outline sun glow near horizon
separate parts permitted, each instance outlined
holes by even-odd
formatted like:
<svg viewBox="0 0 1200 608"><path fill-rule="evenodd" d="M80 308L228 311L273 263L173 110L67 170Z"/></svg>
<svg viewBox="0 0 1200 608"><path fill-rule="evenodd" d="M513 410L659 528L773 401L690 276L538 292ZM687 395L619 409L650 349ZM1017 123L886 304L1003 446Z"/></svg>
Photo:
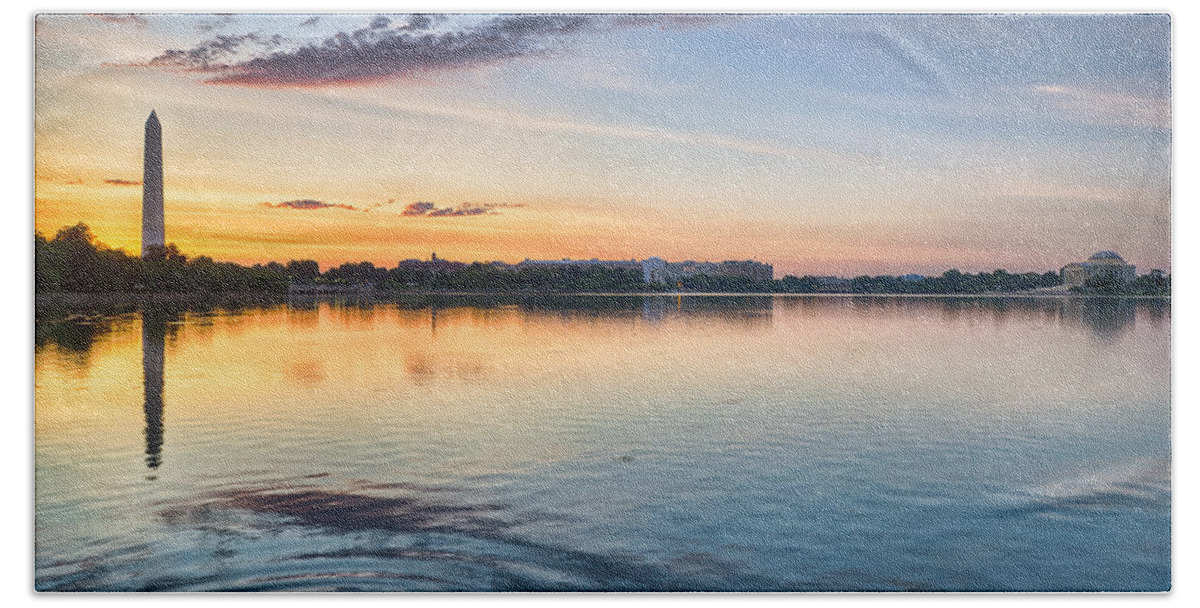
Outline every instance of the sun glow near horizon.
<svg viewBox="0 0 1200 608"><path fill-rule="evenodd" d="M389 267L406 257L517 262L526 258L756 259L774 264L777 274L866 274L986 270L1045 271L1103 249L1115 249L1140 268L1170 268L1170 21L1166 15L749 15L691 20L661 16L448 15L428 19L404 15L231 15L132 16L44 15L37 17L35 115L35 229L48 236L76 222L86 222L105 245L140 250L141 125L153 107L163 123L167 239L189 254L242 263L314 259L324 267L362 260ZM367 64L322 42L349 33Z"/></svg>

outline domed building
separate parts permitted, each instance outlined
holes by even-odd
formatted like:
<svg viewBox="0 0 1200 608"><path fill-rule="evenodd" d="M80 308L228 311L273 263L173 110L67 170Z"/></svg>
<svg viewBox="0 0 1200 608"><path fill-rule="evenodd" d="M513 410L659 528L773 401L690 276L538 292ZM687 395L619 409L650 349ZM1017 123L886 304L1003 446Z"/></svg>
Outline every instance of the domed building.
<svg viewBox="0 0 1200 608"><path fill-rule="evenodd" d="M1136 267L1126 263L1120 255L1112 251L1100 251L1091 256L1087 261L1071 263L1063 267L1060 272L1065 287L1083 287L1090 279L1106 277L1126 282L1132 281L1136 275Z"/></svg>

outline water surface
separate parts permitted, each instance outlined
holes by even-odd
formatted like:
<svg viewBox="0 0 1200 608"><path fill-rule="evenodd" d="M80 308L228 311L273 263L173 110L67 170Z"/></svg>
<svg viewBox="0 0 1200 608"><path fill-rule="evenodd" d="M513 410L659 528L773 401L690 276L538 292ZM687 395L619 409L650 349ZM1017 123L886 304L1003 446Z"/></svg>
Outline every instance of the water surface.
<svg viewBox="0 0 1200 608"><path fill-rule="evenodd" d="M45 590L1160 590L1170 588L1170 300L736 296L582 296L529 298L440 297L394 300L302 300L254 307L157 305L40 314L35 327L36 587Z"/></svg>

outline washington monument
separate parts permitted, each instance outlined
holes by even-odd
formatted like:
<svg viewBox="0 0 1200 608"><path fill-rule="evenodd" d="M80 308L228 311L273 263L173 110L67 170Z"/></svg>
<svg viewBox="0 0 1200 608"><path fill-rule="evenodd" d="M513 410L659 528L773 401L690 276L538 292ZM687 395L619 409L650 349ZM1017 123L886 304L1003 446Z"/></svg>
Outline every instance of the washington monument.
<svg viewBox="0 0 1200 608"><path fill-rule="evenodd" d="M145 124L142 230L142 257L145 257L156 248L163 248L165 243L162 150L162 137L161 126L153 109Z"/></svg>

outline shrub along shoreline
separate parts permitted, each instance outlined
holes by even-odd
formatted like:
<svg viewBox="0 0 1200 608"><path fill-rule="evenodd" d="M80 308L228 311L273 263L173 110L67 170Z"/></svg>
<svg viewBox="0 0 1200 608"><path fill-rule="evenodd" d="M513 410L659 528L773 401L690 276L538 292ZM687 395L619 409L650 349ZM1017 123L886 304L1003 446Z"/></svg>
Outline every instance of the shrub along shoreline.
<svg viewBox="0 0 1200 608"><path fill-rule="evenodd" d="M189 259L173 244L158 248L143 258L100 244L84 223L61 229L52 239L35 233L35 293L40 294L287 294L291 291L354 293L369 291L416 293L613 293L632 294L689 292L759 294L985 295L990 294L1020 294L1063 284L1057 272L1011 274L1004 270L972 274L953 269L935 277L858 276L850 280L788 275L778 280L756 281L746 277L698 275L682 278L674 285L644 283L640 270L596 266L558 266L518 267L477 262L469 264L440 260L399 262L395 268L378 267L369 262L347 263L321 272L317 261L296 260L248 266L215 261L205 255ZM1127 284L1101 280L1073 290L1076 295L1170 296L1170 276L1156 270Z"/></svg>

